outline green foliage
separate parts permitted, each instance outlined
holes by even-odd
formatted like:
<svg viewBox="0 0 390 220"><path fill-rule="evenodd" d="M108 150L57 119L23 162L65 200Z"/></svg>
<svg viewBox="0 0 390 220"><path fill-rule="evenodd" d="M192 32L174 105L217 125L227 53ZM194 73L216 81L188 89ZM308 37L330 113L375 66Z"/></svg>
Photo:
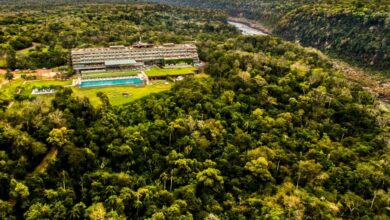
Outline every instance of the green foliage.
<svg viewBox="0 0 390 220"><path fill-rule="evenodd" d="M215 0L211 1L205 0L148 0L151 2L156 2L197 7L209 9L221 9L225 11L230 15L236 17L243 17L257 21L272 30L274 34L294 42L299 42L304 45L317 48L336 56L365 67L369 67L375 70L388 70L390 66L389 60L390 48L388 41L390 34L389 30L390 8L390 0L373 1L359 0L344 0L336 1L322 0L318 1L308 0L292 0L288 1L274 0Z"/></svg>
<svg viewBox="0 0 390 220"><path fill-rule="evenodd" d="M375 69L386 70L390 68L390 62L387 55L390 54L390 46L387 42L390 35L389 21L390 13L390 3L379 4L360 2L362 6L358 7L354 4L341 3L337 4L321 4L302 7L287 14L282 21L278 23L275 33L289 40L298 41L304 45L311 46L324 50L360 64Z"/></svg>
<svg viewBox="0 0 390 220"><path fill-rule="evenodd" d="M94 46L125 45L131 45L140 39L152 43L177 43L205 39L216 39L221 40L228 36L235 36L239 32L226 23L222 22L227 17L221 12L210 12L186 8L174 8L166 5L144 4L110 4L59 6L49 6L51 2L44 2L49 5L43 9L39 7L26 7L17 6L1 7L0 23L2 27L0 46L8 44L10 48L7 53L7 68L12 69L25 69L48 68L67 65L69 60L69 52L71 48L78 48Z"/></svg>
<svg viewBox="0 0 390 220"><path fill-rule="evenodd" d="M49 136L46 141L56 147L62 147L69 142L68 138L69 132L66 127L64 127L57 129L58 128L54 128L49 134Z"/></svg>
<svg viewBox="0 0 390 220"><path fill-rule="evenodd" d="M11 69L12 70L16 68L17 63L16 58L16 53L15 51L12 47L8 49L6 55L6 65L7 69Z"/></svg>
<svg viewBox="0 0 390 220"><path fill-rule="evenodd" d="M28 187L22 183L17 181L18 180L12 179L10 185L11 190L9 195L15 198L25 199L30 195Z"/></svg>
<svg viewBox="0 0 390 220"><path fill-rule="evenodd" d="M287 1L277 0L240 0L236 1L230 0L215 0L211 1L205 0L147 0L150 2L168 3L174 5L198 7L206 9L216 9L223 10L229 13L229 15L239 17L243 16L247 18L261 21L264 24L271 26L276 23L281 16L291 10L305 4L311 3L317 1L309 0L300 0L302 1L294 0Z"/></svg>
<svg viewBox="0 0 390 220"><path fill-rule="evenodd" d="M145 74L150 77L154 77L155 76L159 77L166 76L188 75L193 74L196 70L196 68L191 66L192 67L187 67L169 68L164 68L164 69L157 67L152 67L148 69L145 70Z"/></svg>
<svg viewBox="0 0 390 220"><path fill-rule="evenodd" d="M13 73L11 71L7 70L8 71L4 74L4 78L9 81L11 81L14 77Z"/></svg>
<svg viewBox="0 0 390 220"><path fill-rule="evenodd" d="M390 177L389 130L388 114L381 110L375 97L345 79L332 67L332 63L321 53L313 49L307 49L277 38L262 36L234 37L228 34L218 37L215 29L208 34L199 34L208 39L199 43L199 51L206 64L205 71L211 77L201 78L193 77L175 83L171 90L148 96L122 106L111 106L107 94L98 93L102 105L94 107L88 98L79 97L77 89L63 88L56 93L51 103L38 98L20 107L19 111L7 111L0 114L0 185L0 216L9 219L186 219L255 219L261 217L273 219L363 219L388 218ZM138 10L145 17L162 16L160 9L142 5L153 9ZM51 31L59 31L65 23L50 21L48 27ZM203 19L198 17L200 26L198 30L193 19L188 25L201 32ZM88 14L89 7L78 12L95 19L96 13ZM212 24L224 26L218 18L210 18ZM21 18L23 22L35 22L34 19ZM6 19L3 23L19 21L14 19ZM180 18L183 23L185 15L178 13ZM119 13L109 13L109 17Z"/></svg>
<svg viewBox="0 0 390 220"><path fill-rule="evenodd" d="M106 215L106 211L103 205L103 203L97 203L92 205L86 210L86 212L87 216L85 216L90 218L88 219L94 220L105 219Z"/></svg>
<svg viewBox="0 0 390 220"><path fill-rule="evenodd" d="M335 72L329 62L321 53L270 37L240 37L221 44L210 42L201 44L200 49L209 58L206 70L212 77L187 79L175 84L171 91L146 97L138 101L119 107L110 106L104 94L98 94L105 104L98 108L92 107L88 100L75 97L70 89L59 90L50 106L37 103L22 109L23 114L8 115L4 120L17 128L2 126L0 130L0 161L6 161L1 171L5 176L0 180L11 187L0 190L0 196L3 200L11 195L20 206L15 206L7 213L28 218L89 218L93 219L106 218L118 219L133 218L169 219L174 215L184 219L201 218L215 219L224 217L253 219L259 216L271 218L346 218L387 216L388 196L387 189L390 183L387 173L389 154L385 139L388 132L388 123L375 107L376 101L361 89L348 83ZM31 176L21 170L31 171L40 164L49 145L58 147L58 154L45 169L44 173Z"/></svg>
<svg viewBox="0 0 390 220"><path fill-rule="evenodd" d="M186 64L193 64L193 59L191 58L183 58L179 59L163 59L162 64L165 65L174 65L183 63Z"/></svg>

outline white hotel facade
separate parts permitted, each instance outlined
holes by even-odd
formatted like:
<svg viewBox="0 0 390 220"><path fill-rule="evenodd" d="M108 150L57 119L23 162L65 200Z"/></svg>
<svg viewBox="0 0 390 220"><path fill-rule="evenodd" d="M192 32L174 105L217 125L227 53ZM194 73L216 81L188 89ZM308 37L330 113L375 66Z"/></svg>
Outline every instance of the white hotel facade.
<svg viewBox="0 0 390 220"><path fill-rule="evenodd" d="M136 69L141 68L144 66L157 65L175 60L191 60L192 64L196 65L199 63L199 59L197 51L197 47L193 44L174 44L170 43L157 46L140 42L131 46L115 46L100 48L93 48L73 49L71 52L71 57L73 69L77 72L80 73L84 71L105 71L119 69Z"/></svg>

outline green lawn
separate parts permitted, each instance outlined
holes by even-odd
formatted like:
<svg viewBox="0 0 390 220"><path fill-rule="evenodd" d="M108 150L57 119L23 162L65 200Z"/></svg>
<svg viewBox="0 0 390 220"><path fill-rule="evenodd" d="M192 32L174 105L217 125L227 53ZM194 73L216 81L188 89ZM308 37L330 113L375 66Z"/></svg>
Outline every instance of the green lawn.
<svg viewBox="0 0 390 220"><path fill-rule="evenodd" d="M89 79L104 78L113 77L130 76L138 75L139 71L127 71L125 72L108 72L96 73L92 73L82 74L82 79Z"/></svg>
<svg viewBox="0 0 390 220"><path fill-rule="evenodd" d="M162 69L158 67L152 67L152 68L145 70L146 75L151 77L156 76L161 76L180 75L186 75L194 73L196 71L196 67L190 67L178 68L166 69Z"/></svg>
<svg viewBox="0 0 390 220"><path fill-rule="evenodd" d="M25 95L30 95L34 87L49 86L65 86L73 84L71 80L62 81L56 80L41 80L39 81L29 81L24 84L23 87L24 88L22 94Z"/></svg>
<svg viewBox="0 0 390 220"><path fill-rule="evenodd" d="M31 47L27 48L17 51L17 54L20 55L27 55L31 52L29 51L35 48L34 47Z"/></svg>
<svg viewBox="0 0 390 220"><path fill-rule="evenodd" d="M153 93L157 93L169 90L173 83L165 84L165 81L160 80L158 81L152 81L152 84L144 87L123 86L105 87L91 88L87 88L71 87L75 95L79 97L88 97L94 106L98 106L100 104L100 100L95 94L100 91L105 93L108 97L112 105L121 105L138 99ZM6 93L3 93L11 98L17 91L19 87L22 87L23 89L21 94L26 95L30 95L34 87L47 86L64 86L71 85L71 80L64 81L48 80L44 80L28 81L23 85L24 79L16 79L11 82L11 84L6 84L0 89ZM49 102L53 99L54 95L50 94L46 95L38 95L43 98ZM127 97L122 94L126 92L130 95ZM15 103L13 107L18 108L18 103Z"/></svg>
<svg viewBox="0 0 390 220"><path fill-rule="evenodd" d="M43 86L62 86L71 85L72 81L70 80L40 80L38 81L30 81L26 82L27 85L38 86L36 87Z"/></svg>
<svg viewBox="0 0 390 220"><path fill-rule="evenodd" d="M38 45L41 45L38 43L34 43L34 45L28 48L23 49L18 51L17 52L18 55L28 55L30 52L30 50L34 50ZM49 47L48 46L44 46L42 49L42 52L48 52Z"/></svg>
<svg viewBox="0 0 390 220"><path fill-rule="evenodd" d="M205 73L200 73L196 75L195 74L195 78L207 78L210 76Z"/></svg>
<svg viewBox="0 0 390 220"><path fill-rule="evenodd" d="M66 81L42 81L44 80L38 81L27 81L27 82L21 78L20 78L13 80L9 83L3 85L0 90L4 96L8 99L12 99L19 89L20 88L22 88L21 93L23 95L30 96L34 86L49 86L53 85L53 86L57 85L60 86L71 85L71 81L70 80ZM48 95L44 95L47 96L50 100L52 96ZM15 102L13 108L17 106Z"/></svg>
<svg viewBox="0 0 390 220"><path fill-rule="evenodd" d="M120 86L111 87L89 88L81 88L75 87L73 88L74 94L80 97L88 97L93 105L96 106L100 104L100 100L95 94L100 91L107 95L112 105L121 105L135 100L151 94L153 93L157 93L169 90L172 86L171 83L165 85L165 81L153 81L152 84L144 87ZM128 97L123 96L124 92L130 93Z"/></svg>
<svg viewBox="0 0 390 220"><path fill-rule="evenodd" d="M18 91L19 86L23 86L22 85L24 81L24 80L20 78L18 79L12 80L11 83L4 84L1 88L1 91L4 93L2 94L8 97L8 98L12 98L14 94Z"/></svg>

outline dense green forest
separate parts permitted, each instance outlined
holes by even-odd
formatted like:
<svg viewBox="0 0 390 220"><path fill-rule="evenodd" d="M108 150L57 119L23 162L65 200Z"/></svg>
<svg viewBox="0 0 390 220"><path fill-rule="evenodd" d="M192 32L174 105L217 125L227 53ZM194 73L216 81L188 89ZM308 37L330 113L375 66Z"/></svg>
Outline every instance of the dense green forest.
<svg viewBox="0 0 390 220"><path fill-rule="evenodd" d="M316 2L320 2L313 0L289 0L285 1L279 0L211 0L213 1L205 0L145 0L151 2L156 2L175 5L197 7L208 9L210 8L215 9L224 10L232 16L242 16L250 19L257 20L266 25L270 27L274 25L283 15L292 10L305 4L310 4Z"/></svg>
<svg viewBox="0 0 390 220"><path fill-rule="evenodd" d="M289 40L298 41L304 45L312 46L348 59L354 62L358 62L377 69L390 70L390 46L389 42L390 32L390 4L343 4L322 4L302 7L293 11L285 16L282 21L278 23L275 33Z"/></svg>
<svg viewBox="0 0 390 220"><path fill-rule="evenodd" d="M183 5L194 6L204 8L213 8L225 10L232 16L249 18L258 21L273 30L273 33L279 36L292 41L298 41L306 46L311 46L350 61L356 64L378 70L383 70L387 71L390 67L390 47L388 42L390 37L390 1L386 0L376 1L359 0L325 1L316 1L306 0L302 1L292 0L288 1L248 0L241 0L237 1L227 0L216 0L212 1L200 0L191 1L173 0L150 0L154 2L160 2L178 5Z"/></svg>
<svg viewBox="0 0 390 220"><path fill-rule="evenodd" d="M149 1L184 6L193 6L205 9L218 9L226 11L231 16L248 18L258 21L273 30L275 34L286 39L299 42L306 46L311 46L352 62L361 66L369 67L376 70L387 71L390 67L389 59L390 47L388 42L389 36L390 0L372 1L361 0L357 1L347 0L338 1L324 0L319 1L307 0L300 1L296 0L283 1L257 0L215 0L211 1L201 0L146 0ZM47 5L81 4L89 1L58 0L46 1L32 0L28 2L24 1L5 1L4 2L14 6L12 12L26 4L32 4L36 8L34 21L23 21L23 16L32 17L30 10L26 11L17 22L28 22L30 27L25 32L27 36L12 36L13 32L17 26L12 22L12 18L6 16L0 24L11 26L9 31L4 34L0 32L0 56L8 51L10 57L17 56L20 60L17 67L11 60L11 67L18 68L34 68L51 67L66 64L66 49L73 46L79 46L68 42L80 42L75 37L85 37L90 33L79 30L81 22L88 27L87 31L94 31L98 28L96 22L106 19L117 22L119 26L113 26L105 27L103 39L87 39L87 43L94 43L99 40L103 43L130 43L135 41L140 34L135 30L126 30L128 35L125 40L117 33L126 26L140 25L130 18L125 18L120 22L110 16L103 18L100 14L95 15L95 19L79 14L75 17L69 16L75 8L65 10L60 12L48 10L49 18L46 13ZM140 24L145 26L156 25L163 19L175 20L174 16L175 12L165 6L161 6L165 11L162 16L144 20L158 19L152 23ZM17 53L11 50L33 47L33 41L42 42L48 47L39 47L35 54ZM185 30L186 26L182 26L179 22L171 23L167 22L167 27L159 27L172 32L172 28ZM51 24L45 24L44 21L54 21L65 24L53 28ZM108 2L121 3L134 1L107 0L103 1L95 0L96 3ZM147 16L133 10L133 16ZM201 12L203 17L208 17L210 13ZM35 32L37 36L30 37L30 31ZM0 60L0 66L6 66L6 62ZM20 27L27 28L23 23L19 23ZM114 32L114 36L108 37L110 32ZM10 44L14 49L7 49ZM125 13L126 8L120 12ZM180 8L179 10L191 10Z"/></svg>
<svg viewBox="0 0 390 220"><path fill-rule="evenodd" d="M274 37L260 36L236 36L237 31L227 24L225 15L215 11L173 8L168 6L131 4L127 5L106 5L58 6L45 9L46 16L36 9L2 14L2 22L11 21L3 29L4 43L10 46L13 37L30 38L32 42L60 49L95 45L130 44L142 36L147 42L197 40L200 58L207 63L205 70L209 78L190 78L178 83L168 92L153 95L119 107L111 106L105 93L98 93L102 104L94 108L88 99L75 97L70 89L61 89L51 103L45 102L45 97L29 101L19 110L0 112L0 219L342 219L389 219L390 196L388 189L390 185L389 116L378 107L379 103L374 96L344 79L341 73L335 71L327 57L314 49L307 49ZM40 26L44 31L33 31Z"/></svg>
<svg viewBox="0 0 390 220"><path fill-rule="evenodd" d="M42 7L36 6L32 7L8 6L0 7L0 67L12 69L21 69L50 68L69 64L69 49L77 47L104 46L121 44L130 45L139 40L156 43L171 42L175 43L198 40L221 40L225 37L234 36L239 33L235 28L226 24L226 15L221 12L215 12L211 13L206 10L198 11L188 8L173 8L169 6L152 4L144 5L109 5L95 4L97 5L79 6L48 6Z"/></svg>

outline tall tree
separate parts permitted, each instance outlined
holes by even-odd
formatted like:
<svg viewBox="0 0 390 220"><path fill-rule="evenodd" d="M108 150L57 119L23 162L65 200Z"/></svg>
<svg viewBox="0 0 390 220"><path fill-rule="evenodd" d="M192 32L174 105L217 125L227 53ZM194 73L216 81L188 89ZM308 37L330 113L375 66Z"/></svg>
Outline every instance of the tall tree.
<svg viewBox="0 0 390 220"><path fill-rule="evenodd" d="M17 62L16 57L16 51L11 47L9 47L6 54L6 59L7 69L9 69L14 70L16 67Z"/></svg>

